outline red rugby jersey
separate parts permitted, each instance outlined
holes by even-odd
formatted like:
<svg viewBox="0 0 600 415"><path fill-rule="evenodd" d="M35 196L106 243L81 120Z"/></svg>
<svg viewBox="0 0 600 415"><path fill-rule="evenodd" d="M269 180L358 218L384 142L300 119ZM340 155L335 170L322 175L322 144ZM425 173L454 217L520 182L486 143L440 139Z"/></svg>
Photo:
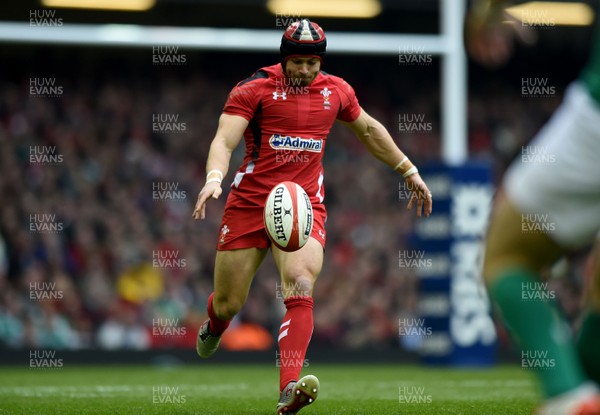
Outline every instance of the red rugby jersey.
<svg viewBox="0 0 600 415"><path fill-rule="evenodd" d="M236 172L231 192L249 205L262 206L271 188L282 181L293 181L302 186L310 197L313 204L322 203L324 196L322 159L328 134L336 119L348 122L356 120L360 113L360 107L352 87L341 78L320 72L310 86L299 86L296 81L285 76L281 64L262 68L232 89L223 110L225 114L241 116L250 122L244 134L246 149L243 165Z"/></svg>

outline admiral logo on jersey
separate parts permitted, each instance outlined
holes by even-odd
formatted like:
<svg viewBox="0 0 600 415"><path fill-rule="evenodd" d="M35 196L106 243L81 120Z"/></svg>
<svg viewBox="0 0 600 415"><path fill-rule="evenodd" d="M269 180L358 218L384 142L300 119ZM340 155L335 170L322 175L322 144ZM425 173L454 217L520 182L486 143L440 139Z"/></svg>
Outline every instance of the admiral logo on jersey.
<svg viewBox="0 0 600 415"><path fill-rule="evenodd" d="M323 144L323 140L319 139L296 137L286 136L282 136L279 134L274 134L269 138L269 143L272 148L276 150L286 150L309 151L318 153L322 151Z"/></svg>

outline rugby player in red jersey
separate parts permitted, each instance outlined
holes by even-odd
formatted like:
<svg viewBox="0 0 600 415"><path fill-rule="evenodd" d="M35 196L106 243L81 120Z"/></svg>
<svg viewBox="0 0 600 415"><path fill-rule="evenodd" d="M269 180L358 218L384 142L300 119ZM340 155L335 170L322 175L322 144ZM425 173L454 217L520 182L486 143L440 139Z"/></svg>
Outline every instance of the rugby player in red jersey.
<svg viewBox="0 0 600 415"><path fill-rule="evenodd" d="M213 292L208 299L208 319L199 329L197 344L198 354L204 358L211 356L218 347L221 335L245 303L253 277L270 248L275 263L281 275L284 303L287 311L280 329L278 341L281 356L294 356L288 364L282 364L280 370L280 397L276 413L288 414L296 412L316 399L319 388L319 379L310 375L300 378L302 364L313 330L313 286L321 270L326 236L322 157L329 132L336 119L350 128L372 155L403 175L410 189L414 189L408 208L416 204L418 216L429 216L432 209L431 194L416 168L397 146L385 127L366 113L359 105L352 87L340 78L320 71L326 48L326 38L321 27L307 18L290 25L283 34L280 48L282 59L280 63L260 69L251 76L237 84L230 93L219 121L217 132L211 144L206 167L207 179L199 194L193 215L195 219L204 219L207 200L218 198L222 192L221 183L228 170L231 154L244 136L246 151L244 161L235 174L224 212L217 244ZM263 225L263 211L265 200L272 187L283 181L293 181L302 186L311 198L314 214L314 224L311 237L304 247L294 252L285 252L271 245ZM282 163L282 155L297 154L303 155L302 163Z"/></svg>

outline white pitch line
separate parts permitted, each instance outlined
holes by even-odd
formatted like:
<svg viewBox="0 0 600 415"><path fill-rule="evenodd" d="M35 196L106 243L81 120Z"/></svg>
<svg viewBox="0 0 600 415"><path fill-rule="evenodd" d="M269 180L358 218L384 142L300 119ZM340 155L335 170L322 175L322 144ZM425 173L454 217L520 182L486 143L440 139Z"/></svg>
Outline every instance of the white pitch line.
<svg viewBox="0 0 600 415"><path fill-rule="evenodd" d="M216 384L212 385L178 384L157 383L152 385L101 385L79 386L68 385L62 386L20 386L0 387L0 395L15 395L25 397L61 396L66 397L105 397L125 395L131 396L132 394L141 396L145 396L152 393L153 388L166 386L179 388L178 390L189 394L220 393L229 393L232 391L246 390L251 387L247 384Z"/></svg>

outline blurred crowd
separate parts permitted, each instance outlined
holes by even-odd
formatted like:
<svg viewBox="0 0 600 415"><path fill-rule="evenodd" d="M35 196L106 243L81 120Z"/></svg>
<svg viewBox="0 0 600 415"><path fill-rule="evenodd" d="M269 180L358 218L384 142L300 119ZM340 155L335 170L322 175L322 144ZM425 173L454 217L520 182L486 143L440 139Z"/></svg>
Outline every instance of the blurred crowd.
<svg viewBox="0 0 600 415"><path fill-rule="evenodd" d="M118 76L101 76L103 63L100 59L94 73L75 71L58 80L64 91L57 97L31 96L28 74L0 80L0 336L3 347L137 349L168 347L194 347L197 329L206 316L206 300L212 289L213 262L225 195L208 206L206 221L192 221L191 214L205 175L204 165L220 111L232 85L252 73L237 71L221 78L198 67L140 71ZM397 194L401 178L371 157L347 129L337 125L329 136L325 159L328 244L324 268L316 285L313 346L399 348L398 318L416 314L419 281L412 272L398 268L398 251L406 248L415 217ZM383 75L373 77L367 61L335 69L354 86L361 103L369 113L383 122L416 165L440 160L438 68L400 68L391 62ZM498 175L558 105L559 98L534 101L521 98L518 86L507 87L508 80L497 80L473 89L469 102L469 141L472 158L493 161ZM231 332L245 334L225 342L231 348L267 348L278 329L283 313L278 274L269 256L253 283L247 304L234 321ZM433 127L430 131L407 133L398 130L398 114L422 114ZM231 179L243 153L240 148L235 154L227 178ZM161 119L171 123L167 130L154 124Z"/></svg>

